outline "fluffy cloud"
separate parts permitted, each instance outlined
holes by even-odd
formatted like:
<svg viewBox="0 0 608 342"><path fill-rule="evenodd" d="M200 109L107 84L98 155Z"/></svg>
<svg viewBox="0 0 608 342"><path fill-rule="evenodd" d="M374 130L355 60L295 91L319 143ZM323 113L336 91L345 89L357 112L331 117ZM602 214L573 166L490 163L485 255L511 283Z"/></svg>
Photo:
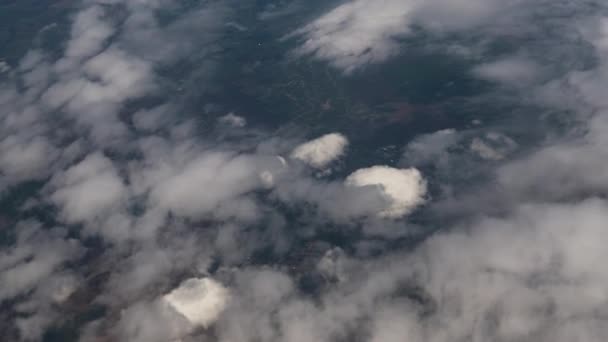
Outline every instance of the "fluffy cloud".
<svg viewBox="0 0 608 342"><path fill-rule="evenodd" d="M113 336L121 340L126 340L140 342L150 341L154 342L177 341L186 336L191 329L189 322L177 313L164 302L156 300L156 301L138 303L121 312L121 317L116 327Z"/></svg>
<svg viewBox="0 0 608 342"><path fill-rule="evenodd" d="M265 186L268 181L268 176L264 177L265 168L272 170L280 169L280 161L275 157L259 158L244 155L240 156L227 153L216 152L214 153L206 153L175 170L168 165L160 165L164 168L159 170L161 179L156 179L150 195L152 203L180 215L197 218L213 214L223 216L224 212L231 216L247 218L256 216L256 205L244 195L251 191Z"/></svg>
<svg viewBox="0 0 608 342"><path fill-rule="evenodd" d="M314 168L324 168L342 155L349 142L340 134L329 134L289 150L294 142L277 134L245 129L241 118L226 115L218 121L242 128L242 135L225 137L225 126L207 124L164 89L163 68L194 55L205 73L221 50L213 45L227 12L222 2L200 2L192 9L167 1L86 1L75 17L65 51L57 58L33 49L14 71L17 82L0 86L1 121L0 168L3 186L35 179L44 183L40 191L0 213L0 276L0 330L6 328L10 340L38 340L50 325L72 324L74 318L89 317L92 304L103 305L104 314L81 331L81 340L163 341L212 339L220 341L333 341L340 340L399 341L405 336L412 341L605 341L606 274L604 270L606 231L606 116L606 25L601 21L584 36L597 58L585 68L578 66L546 85L521 82L538 62L496 56L472 71L480 78L520 85L574 100L568 109L581 108L576 129L556 144L549 139L532 151L501 134L499 127L441 131L417 137L406 146L402 163L425 170L450 159L448 173L466 172L460 153L503 162L474 164L478 169L493 164L487 183L475 179L447 195L457 213L427 199L427 181L418 170L379 166L356 170L347 177L314 177L308 170L277 156L288 155ZM471 0L385 1L357 0L343 3L296 33L307 39L299 52L323 59L348 72L384 60L399 52L399 40L416 26L435 32L467 29L484 23L501 9L521 3ZM430 215L400 220L427 201ZM282 15L269 6L260 18L268 19ZM444 228L421 241L415 230L427 232ZM171 9L171 16L158 19L160 9ZM115 21L108 14L116 9L124 20ZM21 219L36 215L43 224ZM84 245L91 246L83 259ZM495 211L485 209L499 203Z"/></svg>
<svg viewBox="0 0 608 342"><path fill-rule="evenodd" d="M313 140L309 141L298 146L291 152L291 158L303 161L305 163L315 168L321 169L329 165L330 163L343 155L348 145L348 140L342 135L338 133L330 133Z"/></svg>
<svg viewBox="0 0 608 342"><path fill-rule="evenodd" d="M349 72L366 64L382 61L398 52L398 44L396 38L409 32L410 17L416 6L417 1L384 0L380 4L374 1L361 0L357 1L350 1L337 7L297 32L306 36L306 40L297 52L301 54L312 54L321 59L329 61L337 67Z"/></svg>
<svg viewBox="0 0 608 342"><path fill-rule="evenodd" d="M51 196L52 201L60 207L62 215L66 221L71 223L92 221L103 216L109 215L111 209L119 207L122 201L126 201L126 187L114 168L112 162L106 157L100 154L92 154L79 163L67 170L64 174L56 176L53 181L56 190Z"/></svg>
<svg viewBox="0 0 608 342"><path fill-rule="evenodd" d="M246 126L246 119L240 116L238 116L233 113L229 113L217 119L219 120L217 121L222 124L227 125L234 127L242 127Z"/></svg>
<svg viewBox="0 0 608 342"><path fill-rule="evenodd" d="M98 53L102 46L110 37L115 31L112 24L104 20L105 12L101 6L91 6L78 13L72 26L71 39L66 49L66 57L70 58L79 59L90 57Z"/></svg>
<svg viewBox="0 0 608 342"><path fill-rule="evenodd" d="M206 328L213 324L217 320L228 304L229 298L229 294L228 290L215 280L208 278L192 278L184 281L180 286L164 296L163 299L165 301L180 314L184 316L194 327L199 326Z"/></svg>
<svg viewBox="0 0 608 342"><path fill-rule="evenodd" d="M375 166L369 168L361 169L354 172L346 178L345 182L347 186L358 187L375 186L380 188L381 192L388 200L389 206L378 213L379 217L396 218L401 217L409 213L425 201L424 196L426 195L427 185L420 172L416 169L397 169L385 166Z"/></svg>
<svg viewBox="0 0 608 342"><path fill-rule="evenodd" d="M0 167L4 175L10 179L16 181L31 179L35 179L46 175L48 169L58 154L54 146L44 137L35 137L28 141L19 141L20 137L16 136L9 136L0 142Z"/></svg>
<svg viewBox="0 0 608 342"><path fill-rule="evenodd" d="M415 25L434 31L449 31L466 29L474 27L493 17L502 9L508 9L520 1L468 0L433 0L429 1L411 0L351 0L340 5L294 33L297 36L305 36L304 42L295 52L300 55L312 55L319 59L324 60L349 73L366 65L384 61L400 52L400 39L409 34Z"/></svg>

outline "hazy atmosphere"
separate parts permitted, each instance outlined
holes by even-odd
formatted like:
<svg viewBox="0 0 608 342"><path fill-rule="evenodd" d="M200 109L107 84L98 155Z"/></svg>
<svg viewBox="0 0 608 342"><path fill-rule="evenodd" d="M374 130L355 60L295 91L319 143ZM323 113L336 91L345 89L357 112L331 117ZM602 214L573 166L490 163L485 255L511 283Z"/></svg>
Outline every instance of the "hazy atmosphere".
<svg viewBox="0 0 608 342"><path fill-rule="evenodd" d="M608 1L594 0L0 0L0 342L608 342L608 268L601 265L608 260Z"/></svg>

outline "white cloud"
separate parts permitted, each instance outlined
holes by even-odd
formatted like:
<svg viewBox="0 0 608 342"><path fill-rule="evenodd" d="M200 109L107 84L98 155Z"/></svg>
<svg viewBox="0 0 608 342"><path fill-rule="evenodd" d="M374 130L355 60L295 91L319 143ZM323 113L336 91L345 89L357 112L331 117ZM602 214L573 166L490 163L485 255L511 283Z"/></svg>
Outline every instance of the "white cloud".
<svg viewBox="0 0 608 342"><path fill-rule="evenodd" d="M508 9L522 1L518 0L504 1L490 0L350 0L338 6L294 33L295 36L304 36L304 42L295 52L300 55L312 55L317 58L326 61L348 73L369 64L381 62L399 53L400 49L399 38L410 34L413 26L417 25L432 31L448 31L468 29L476 26L490 19L501 10Z"/></svg>
<svg viewBox="0 0 608 342"><path fill-rule="evenodd" d="M529 60L522 57L513 57L479 65L473 69L473 74L480 78L491 81L500 82L516 86L519 85L524 85L537 79L540 74L540 67L532 61Z"/></svg>
<svg viewBox="0 0 608 342"><path fill-rule="evenodd" d="M228 153L212 152L203 154L176 169L168 165L161 165L162 178L155 182L151 194L152 203L182 216L197 218L212 214L223 205L238 204L235 200L250 191L263 186L259 173L259 163L253 156L236 156ZM232 212L236 216L251 216L243 212ZM242 206L245 211L250 211Z"/></svg>
<svg viewBox="0 0 608 342"><path fill-rule="evenodd" d="M39 178L47 174L49 168L59 153L52 144L44 137L36 137L30 140L20 141L21 137L15 136L8 136L0 142L0 169L5 176L14 181Z"/></svg>
<svg viewBox="0 0 608 342"><path fill-rule="evenodd" d="M161 300L157 300L150 302L139 302L127 308L120 313L120 319L113 329L115 338L126 341L143 342L157 342L178 341L186 336L192 329L192 325Z"/></svg>
<svg viewBox="0 0 608 342"><path fill-rule="evenodd" d="M219 118L218 117L218 122L221 124L239 128L246 126L246 119L231 112Z"/></svg>
<svg viewBox="0 0 608 342"><path fill-rule="evenodd" d="M115 31L111 24L104 20L105 12L101 6L91 6L78 13L72 26L71 38L66 50L66 57L79 60L83 58L90 57L100 52L106 42Z"/></svg>
<svg viewBox="0 0 608 342"><path fill-rule="evenodd" d="M170 306L183 316L194 326L199 326L207 328L213 324L217 320L228 304L230 296L228 289L218 282L210 278L192 278L186 280L180 284L180 286L168 293L163 298Z"/></svg>
<svg viewBox="0 0 608 342"><path fill-rule="evenodd" d="M3 248L0 252L0 281L3 285L0 289L0 301L4 306L9 299L16 304L11 304L13 310L19 314L15 319L15 325L19 331L22 340L39 340L50 324L54 322L58 317L55 305L60 305L72 292L79 277L64 268L67 263L76 260L83 255L84 249L77 240L69 238L63 229L45 229L40 223L33 221L25 221L15 225L16 241L12 246Z"/></svg>
<svg viewBox="0 0 608 342"><path fill-rule="evenodd" d="M95 32L75 34L65 60L52 66L46 57L32 53L21 62L27 94L14 87L2 86L0 102L9 114L2 117L2 176L54 175L37 197L58 207L60 214L52 223L84 223L77 236L93 232L126 243L109 245L91 263L78 262L83 248L60 228L16 226L17 243L0 251L0 300L11 299L7 325L19 327L22 339L38 340L48 325L70 319L72 307L65 302L78 285L108 308L108 314L95 323L101 338L140 342L205 339L211 333L220 341L334 341L363 335L373 341L402 340L404 336L413 341L605 341L608 334L603 313L608 301L605 270L606 212L606 126L602 39L595 41L600 67L568 74L564 83L595 109L592 121L586 121L584 138L555 145L500 168L496 179L501 192L476 198L473 213L459 212L467 223L463 226L449 225L412 249L394 251L411 227L403 222L373 218L402 218L424 202L428 186L419 171L378 166L356 171L344 181L319 180L275 156L288 151L290 142L279 138L256 146L258 137L233 144L199 135L193 122L175 122L176 103L170 102L134 115L132 122L139 132L113 145L109 136L127 136L130 122L118 115L129 100L155 91L155 62L167 62L181 54L172 50L193 51L192 39L166 42L194 28L205 28L208 22L198 25L199 12L164 27L157 22L154 11L169 1L131 1L124 3L128 20L111 43ZM499 7L492 1L358 1L348 2L301 33L312 39L309 52L347 70L383 60L397 52L396 38L407 33L409 22L435 30L470 27ZM405 154L421 163L441 157L461 136L450 129L414 139ZM344 153L347 140L324 141L322 136L300 159L314 166L329 163ZM488 134L477 138L491 150L476 149L490 157L505 157L515 146L507 136ZM316 241L315 229L331 229L330 234L349 233L342 251L327 241ZM515 198L497 217L480 217L487 198L508 201ZM91 289L74 271L85 274L110 271L109 279ZM207 278L188 280L165 296L161 294L174 284L175 275L209 274L223 283ZM273 266L255 268L246 266L260 251L271 254ZM97 13L89 19L93 30L112 22ZM63 153L54 142L74 136L79 140ZM91 149L120 154L112 160L98 152L75 163ZM314 299L304 293L309 277L314 278ZM62 127L46 126L46 117L58 117ZM511 76L503 64L493 76ZM39 104L37 94L55 81ZM77 121L86 130L72 130L71 119ZM50 116L46 106L62 109ZM117 4L118 0L101 0L94 3ZM40 209L31 200L27 208ZM73 31L88 30L76 24Z"/></svg>
<svg viewBox="0 0 608 342"><path fill-rule="evenodd" d="M393 307L384 308L374 315L372 335L369 342L396 342L403 341L405 336L406 341L424 341L423 337L422 330L415 312L412 307L408 307L407 303L401 303L397 302Z"/></svg>
<svg viewBox="0 0 608 342"><path fill-rule="evenodd" d="M396 38L409 32L410 17L418 2L414 0L383 0L379 1L365 0L347 1L300 30L296 33L305 35L307 41L296 51L300 54L311 54L320 59L328 61L337 67L349 72L368 64L382 61L398 52L398 44Z"/></svg>
<svg viewBox="0 0 608 342"><path fill-rule="evenodd" d="M343 155L348 145L348 141L346 137L338 133L330 133L297 146L291 153L291 158L299 160L315 168L321 169L327 167L330 163Z"/></svg>
<svg viewBox="0 0 608 342"><path fill-rule="evenodd" d="M118 175L111 161L103 155L97 153L88 156L78 164L71 167L63 174L56 175L53 180L54 186L57 190L52 193L51 198L53 202L61 208L61 216L69 223L90 222L103 216L109 215L111 210L119 206L125 201L127 194L127 189L122 180Z"/></svg>
<svg viewBox="0 0 608 342"><path fill-rule="evenodd" d="M27 292L40 285L58 269L65 262L69 260L81 251L79 243L75 240L65 239L57 232L46 233L38 230L34 227L18 226L21 230L17 244L0 254L2 264L0 276L3 286L0 292L0 302Z"/></svg>
<svg viewBox="0 0 608 342"><path fill-rule="evenodd" d="M345 182L346 186L359 187L374 186L379 188L384 196L388 199L390 205L378 213L379 217L398 218L408 214L425 201L424 196L426 195L427 187L426 182L419 171L413 168L407 169L397 169L386 166L374 166L372 167L358 170L354 172L346 178Z"/></svg>

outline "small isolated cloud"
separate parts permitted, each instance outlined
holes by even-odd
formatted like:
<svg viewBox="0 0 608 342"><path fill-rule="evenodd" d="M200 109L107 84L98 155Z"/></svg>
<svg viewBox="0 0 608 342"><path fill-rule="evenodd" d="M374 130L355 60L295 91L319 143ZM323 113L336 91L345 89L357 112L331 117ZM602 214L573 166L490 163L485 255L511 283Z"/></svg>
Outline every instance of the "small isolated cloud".
<svg viewBox="0 0 608 342"><path fill-rule="evenodd" d="M11 70L11 67L4 61L0 59L0 74L7 72Z"/></svg>
<svg viewBox="0 0 608 342"><path fill-rule="evenodd" d="M348 140L344 135L337 133L331 133L299 145L292 151L291 156L293 158L303 162L314 168L321 169L329 165L330 163L343 155L348 145Z"/></svg>
<svg viewBox="0 0 608 342"><path fill-rule="evenodd" d="M397 169L386 166L375 166L368 168L360 169L349 175L345 181L345 185L356 187L375 186L379 187L383 195L388 199L390 204L388 208L384 209L377 214L381 217L394 218L398 218L408 214L418 206L424 202L424 196L426 195L427 185L420 172L416 168L404 169Z"/></svg>
<svg viewBox="0 0 608 342"><path fill-rule="evenodd" d="M513 85L517 85L526 84L537 79L540 74L540 67L535 63L527 59L520 57L512 57L483 64L478 66L473 69L473 73L475 76L485 80Z"/></svg>
<svg viewBox="0 0 608 342"><path fill-rule="evenodd" d="M219 118L218 117L218 122L221 124L234 127L241 128L246 126L246 119L231 112Z"/></svg>
<svg viewBox="0 0 608 342"><path fill-rule="evenodd" d="M192 278L186 280L178 287L163 297L163 300L179 313L185 317L193 326L207 328L217 321L221 313L225 310L230 298L229 291L220 283L210 278Z"/></svg>

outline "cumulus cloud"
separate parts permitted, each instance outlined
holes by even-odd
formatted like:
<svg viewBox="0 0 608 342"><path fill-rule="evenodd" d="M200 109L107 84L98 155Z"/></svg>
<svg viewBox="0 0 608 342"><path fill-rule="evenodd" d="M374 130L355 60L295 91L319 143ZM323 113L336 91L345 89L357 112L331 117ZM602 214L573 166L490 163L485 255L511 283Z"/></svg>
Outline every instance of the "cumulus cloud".
<svg viewBox="0 0 608 342"><path fill-rule="evenodd" d="M400 341L406 336L410 341L606 341L605 312L608 273L604 272L606 223L606 103L602 92L606 84L605 24L585 38L597 54L595 64L557 76L555 92L567 90L581 109L593 108L592 115L577 117L582 127L576 139L548 140L532 151L503 134L481 131L443 130L416 138L404 148L403 164L424 168L449 155L455 166L462 160L451 152L455 145L484 159L502 160L495 171L488 177L491 184L476 182L451 198L455 203L470 200L472 211L462 210L451 217L427 198L427 181L418 169L377 166L356 170L346 177L321 178L278 155L285 155L320 170L343 155L349 143L340 133L329 134L291 149L292 141L277 134L255 132L226 140L213 124L201 133L198 117L188 121L186 105L164 94L161 69L193 52L207 68L220 49L211 48L227 11L222 2L200 2L193 11L169 1L87 1L76 14L65 50L54 57L35 50L26 55L15 72L18 82L1 85L0 166L2 185L36 179L44 184L23 204L0 212L0 303L0 329L8 331L8 340L39 340L49 326L69 325L91 315L90 306L101 305L104 312L79 333L82 342L101 340L160 341L211 339L221 341ZM386 59L400 51L399 40L416 26L435 32L467 29L481 24L515 2L465 0L397 1L354 0L340 5L296 33L307 40L299 52L323 59L348 72ZM535 62L498 58L473 70L478 77L519 85ZM400 220L428 201L431 214L411 223ZM248 130L239 116L225 116L218 121ZM411 233L417 223L426 231L444 228L424 239ZM264 20L285 14L268 6ZM498 216L484 207L505 202ZM108 14L116 9L125 16L117 23ZM159 9L171 9L171 16L158 19ZM509 159L516 148L524 151L515 161ZM22 219L36 215L40 222Z"/></svg>
<svg viewBox="0 0 608 342"><path fill-rule="evenodd" d="M56 176L53 181L56 190L51 196L52 201L60 207L62 215L67 221L71 223L92 221L103 216L109 215L111 209L120 206L120 202L126 200L126 187L114 168L112 162L106 157L98 153L87 156L84 160L68 169L64 174Z"/></svg>
<svg viewBox="0 0 608 342"><path fill-rule="evenodd" d="M348 141L346 137L338 133L330 133L297 146L291 153L291 158L299 160L315 168L321 169L327 167L330 163L343 155L348 145Z"/></svg>
<svg viewBox="0 0 608 342"><path fill-rule="evenodd" d="M253 156L243 155L239 156L228 153L214 152L216 153L205 153L176 170L172 169L170 165L160 165L159 174L149 180L155 183L150 194L152 203L180 215L196 218L214 214L222 216L223 208L228 215L246 218L252 218L256 216L256 205L244 195L249 192L267 185L268 176L263 177L265 168L274 164L275 168L271 167L270 170L279 169L280 161L272 156L265 159L269 165L264 165L263 159L258 159Z"/></svg>
<svg viewBox="0 0 608 342"><path fill-rule="evenodd" d="M378 213L380 217L397 218L408 214L425 201L425 197L427 189L427 185L420 172L416 168L404 169L397 169L386 166L374 166L372 167L358 170L354 172L346 178L345 183L347 186L358 187L368 187L366 186L378 187L383 195L388 199L389 206Z"/></svg>
<svg viewBox="0 0 608 342"><path fill-rule="evenodd" d="M455 0L433 0L429 1L411 0L351 0L340 5L294 33L297 36L304 36L304 42L295 52L300 55L311 55L319 59L326 61L348 73L372 63L381 62L399 53L401 48L400 39L410 34L415 25L433 31L451 31L472 28L491 18L501 10L512 6L519 1Z"/></svg>
<svg viewBox="0 0 608 342"><path fill-rule="evenodd" d="M409 32L410 17L416 5L416 1L396 1L390 0L379 2L364 0L350 1L337 7L303 28L296 33L305 35L306 40L297 52L301 54L311 54L318 58L329 61L337 67L349 72L366 64L382 61L398 52L397 38Z"/></svg>
<svg viewBox="0 0 608 342"><path fill-rule="evenodd" d="M229 294L228 290L215 280L208 278L192 278L184 281L180 286L164 296L163 299L165 301L180 314L184 316L193 326L200 326L207 328L217 320L228 304L229 300Z"/></svg>
<svg viewBox="0 0 608 342"><path fill-rule="evenodd" d="M104 20L105 12L101 6L91 6L78 13L72 26L71 39L66 49L66 57L78 59L90 57L99 52L103 45L115 31L112 24Z"/></svg>
<svg viewBox="0 0 608 342"><path fill-rule="evenodd" d="M19 141L20 136L9 136L0 142L0 168L5 177L15 181L40 178L45 176L49 167L57 156L58 152L52 144L44 137L34 137L28 141Z"/></svg>

